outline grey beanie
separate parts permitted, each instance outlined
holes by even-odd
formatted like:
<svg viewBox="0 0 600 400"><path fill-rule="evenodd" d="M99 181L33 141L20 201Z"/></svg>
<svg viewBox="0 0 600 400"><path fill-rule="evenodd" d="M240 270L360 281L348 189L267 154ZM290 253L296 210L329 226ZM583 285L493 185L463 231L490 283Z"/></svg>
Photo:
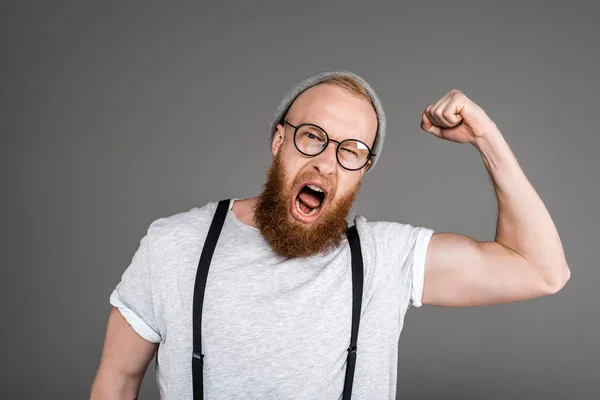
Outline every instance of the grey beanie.
<svg viewBox="0 0 600 400"><path fill-rule="evenodd" d="M386 130L386 121L384 111L381 103L375 92L367 82L359 76L349 71L339 70L318 71L310 76L304 78L297 83L289 92L278 107L270 123L269 130L269 139L272 143L277 124L281 122L287 112L295 99L303 92L307 89L316 85L334 76L344 76L352 78L362 85L372 100L378 119L378 126L375 139L372 150L372 164L369 170L373 168L379 158L381 153Z"/></svg>

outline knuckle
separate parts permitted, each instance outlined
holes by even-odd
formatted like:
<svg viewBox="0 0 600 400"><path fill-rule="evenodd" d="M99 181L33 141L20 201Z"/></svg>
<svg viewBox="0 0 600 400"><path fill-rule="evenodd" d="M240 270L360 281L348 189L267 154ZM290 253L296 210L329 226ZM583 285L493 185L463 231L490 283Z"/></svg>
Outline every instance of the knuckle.
<svg viewBox="0 0 600 400"><path fill-rule="evenodd" d="M462 92L457 90L455 94L452 96L459 99L466 99L466 95Z"/></svg>

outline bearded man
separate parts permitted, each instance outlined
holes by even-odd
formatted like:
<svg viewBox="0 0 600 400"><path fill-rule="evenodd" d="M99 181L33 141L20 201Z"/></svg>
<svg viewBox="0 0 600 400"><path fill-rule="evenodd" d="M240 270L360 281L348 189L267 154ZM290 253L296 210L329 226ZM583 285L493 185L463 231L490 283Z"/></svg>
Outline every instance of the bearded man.
<svg viewBox="0 0 600 400"><path fill-rule="evenodd" d="M161 398L168 399L391 399L395 398L399 339L408 307L423 304L456 307L475 306L528 299L558 292L569 279L570 273L558 233L545 206L525 176L499 130L482 109L458 90L452 90L422 112L420 128L442 139L473 145L480 153L492 179L498 200L496 241L482 242L455 233L442 233L397 222L374 222L357 215L350 228L346 221L364 174L375 166L382 149L386 129L385 116L379 98L364 79L348 71L324 71L305 78L292 88L277 110L269 129L273 158L262 194L257 197L216 202L153 222L110 299L113 309L109 318L102 360L92 390L92 398L135 398L150 360L157 354L157 379Z"/></svg>

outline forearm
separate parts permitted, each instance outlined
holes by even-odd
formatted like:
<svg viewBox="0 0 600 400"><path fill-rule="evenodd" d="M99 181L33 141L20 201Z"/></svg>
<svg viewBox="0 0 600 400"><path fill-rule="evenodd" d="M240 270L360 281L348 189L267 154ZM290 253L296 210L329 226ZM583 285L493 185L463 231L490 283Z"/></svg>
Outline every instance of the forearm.
<svg viewBox="0 0 600 400"><path fill-rule="evenodd" d="M525 175L511 150L499 130L495 128L472 143L479 150L493 183L498 202L498 217L495 241L514 252L525 259L532 265L539 269L548 286L554 290L560 289L568 279L570 275L559 235L550 215L543 202Z"/></svg>

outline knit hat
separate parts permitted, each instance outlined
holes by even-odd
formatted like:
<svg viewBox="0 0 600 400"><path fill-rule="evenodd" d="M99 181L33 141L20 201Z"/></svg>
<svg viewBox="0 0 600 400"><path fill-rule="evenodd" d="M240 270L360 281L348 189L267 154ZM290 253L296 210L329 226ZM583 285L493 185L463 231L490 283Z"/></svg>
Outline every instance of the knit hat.
<svg viewBox="0 0 600 400"><path fill-rule="evenodd" d="M269 138L271 143L273 139L276 127L282 120L295 99L304 91L334 76L343 76L352 78L362 85L372 100L378 119L378 126L375 139L372 150L372 163L369 171L374 167L380 156L386 131L386 121L384 111L381 103L375 92L367 82L359 76L349 71L339 70L318 71L310 76L304 78L297 83L289 92L278 107L269 126Z"/></svg>

